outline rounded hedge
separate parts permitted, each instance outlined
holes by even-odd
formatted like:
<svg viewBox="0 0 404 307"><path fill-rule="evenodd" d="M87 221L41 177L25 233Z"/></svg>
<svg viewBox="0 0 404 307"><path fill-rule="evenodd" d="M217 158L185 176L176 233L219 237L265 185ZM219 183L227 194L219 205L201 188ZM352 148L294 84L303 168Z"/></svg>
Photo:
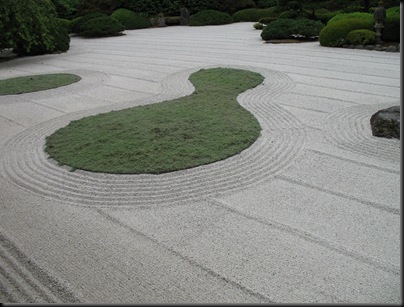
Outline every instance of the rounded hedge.
<svg viewBox="0 0 404 307"><path fill-rule="evenodd" d="M349 18L345 19L339 20L327 24L321 31L319 37L319 41L321 46L334 47L339 47L346 43L346 37L348 33L354 30L362 29L373 30L373 19L371 20L360 18Z"/></svg>
<svg viewBox="0 0 404 307"><path fill-rule="evenodd" d="M258 22L262 24L266 24L265 25L270 23L278 19L278 17L263 17L265 18L260 18Z"/></svg>
<svg viewBox="0 0 404 307"><path fill-rule="evenodd" d="M320 21L316 21L305 18L299 19L279 19L272 22L266 26L263 30L260 37L264 40L289 38L292 34L305 36L306 37L318 36L318 35L323 27L323 25Z"/></svg>
<svg viewBox="0 0 404 307"><path fill-rule="evenodd" d="M94 37L111 36L115 36L121 34L121 32L125 30L125 27L118 21L111 17L108 16L104 17L92 18L81 25L81 32L78 34L87 37Z"/></svg>
<svg viewBox="0 0 404 307"><path fill-rule="evenodd" d="M265 26L265 25L259 22L256 23L252 26L257 30L263 30Z"/></svg>
<svg viewBox="0 0 404 307"><path fill-rule="evenodd" d="M295 20L291 19L279 19L272 22L265 27L261 33L261 37L263 40L278 39L289 38L292 33L291 30L294 24Z"/></svg>
<svg viewBox="0 0 404 307"><path fill-rule="evenodd" d="M113 18L120 22L125 28L126 30L139 29L146 28L150 27L150 20L146 17L142 15L134 13L135 12L122 8L120 8L112 13L111 16Z"/></svg>
<svg viewBox="0 0 404 307"><path fill-rule="evenodd" d="M190 17L189 24L191 26L217 25L229 24L233 22L233 19L231 15L227 13L214 10L203 10Z"/></svg>
<svg viewBox="0 0 404 307"><path fill-rule="evenodd" d="M77 17L70 21L69 28L69 32L72 33L77 33L77 34L82 32L82 25L88 21L88 20L101 17L107 17L107 15L102 13L96 12L92 12L94 13L90 13L83 16Z"/></svg>
<svg viewBox="0 0 404 307"><path fill-rule="evenodd" d="M232 15L234 22L255 22L259 21L259 19L266 17L277 17L278 13L276 12L275 8L261 9L251 8L249 9L241 10L237 12Z"/></svg>
<svg viewBox="0 0 404 307"><path fill-rule="evenodd" d="M354 30L348 33L346 37L346 41L348 44L359 45L365 45L374 44L376 41L376 34L374 31L362 29L358 29L360 30Z"/></svg>
<svg viewBox="0 0 404 307"><path fill-rule="evenodd" d="M373 15L369 13L358 12L354 12L352 13L340 13L336 15L329 20L327 24L328 25L332 23L340 20L351 19L360 19L367 20L373 22Z"/></svg>

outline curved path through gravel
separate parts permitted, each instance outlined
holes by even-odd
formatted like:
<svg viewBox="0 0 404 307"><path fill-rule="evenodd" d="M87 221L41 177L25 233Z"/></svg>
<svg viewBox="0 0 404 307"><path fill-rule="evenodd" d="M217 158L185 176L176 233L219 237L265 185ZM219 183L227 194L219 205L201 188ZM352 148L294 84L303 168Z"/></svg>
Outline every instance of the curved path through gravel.
<svg viewBox="0 0 404 307"><path fill-rule="evenodd" d="M320 303L401 303L400 238L400 140L372 137L369 118L377 110L400 103L400 54L354 49L324 48L316 42L292 44L264 44L250 22L223 26L155 28L127 31L125 36L99 39L72 38L70 51L63 54L22 58L0 64L0 79L42 73L73 73L82 76L81 82L56 89L19 95L0 96L0 301L24 303ZM250 148L226 160L192 169L159 175L124 175L100 174L60 167L43 152L45 137L74 120L90 115L134 106L161 102L193 93L193 86L187 79L192 72L208 67L235 67L259 72L266 78L263 84L240 95L239 103L255 115L262 126L261 136Z"/></svg>

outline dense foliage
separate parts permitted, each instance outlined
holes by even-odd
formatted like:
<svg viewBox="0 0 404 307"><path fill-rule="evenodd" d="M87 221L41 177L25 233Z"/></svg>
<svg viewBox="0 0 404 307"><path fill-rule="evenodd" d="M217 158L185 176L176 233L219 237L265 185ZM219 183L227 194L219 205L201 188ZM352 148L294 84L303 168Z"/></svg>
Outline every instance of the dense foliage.
<svg viewBox="0 0 404 307"><path fill-rule="evenodd" d="M351 13L341 13L336 15L328 21L327 25L329 25L333 23L334 22L345 19L352 19L350 18L357 19L361 19L373 22L373 15L369 13L355 12Z"/></svg>
<svg viewBox="0 0 404 307"><path fill-rule="evenodd" d="M346 37L346 43L355 45L359 45L359 44L363 45L374 44L376 41L376 33L373 31L361 29L357 30L354 30L348 33Z"/></svg>
<svg viewBox="0 0 404 307"><path fill-rule="evenodd" d="M345 19L339 20L328 24L324 27L320 33L319 37L319 41L322 46L335 47L339 47L346 43L346 37L348 33L354 30L362 29L366 29L372 31L374 24L372 18L371 20L360 18L349 18Z"/></svg>
<svg viewBox="0 0 404 307"><path fill-rule="evenodd" d="M279 19L272 22L267 25L263 30L260 37L264 40L291 38L290 37L292 34L301 36L308 37L318 36L320 32L323 27L323 25L320 21L316 21L305 18L298 19Z"/></svg>
<svg viewBox="0 0 404 307"><path fill-rule="evenodd" d="M133 13L135 12L125 9L120 8L110 15L112 17L119 21L127 30L136 29L146 28L150 26L150 20L146 17L144 15Z"/></svg>
<svg viewBox="0 0 404 307"><path fill-rule="evenodd" d="M249 9L241 10L233 14L232 16L235 22L240 22L244 21L255 22L259 21L259 19L266 17L273 17L278 16L278 14L275 9L277 8L273 7L272 8L264 9L251 8Z"/></svg>
<svg viewBox="0 0 404 307"><path fill-rule="evenodd" d="M192 26L217 25L220 25L232 23L233 19L230 14L227 13L214 10L205 10L197 13L191 16L189 21L189 25Z"/></svg>
<svg viewBox="0 0 404 307"><path fill-rule="evenodd" d="M79 3L79 0L51 0L55 7L57 15L60 18L67 19L71 19L76 14Z"/></svg>
<svg viewBox="0 0 404 307"><path fill-rule="evenodd" d="M175 16L180 14L180 8L184 7L188 8L189 12L193 14L200 11L208 9L213 9L217 10L219 5L219 0L120 0L121 7L131 10L138 13L144 13L150 16L154 16L160 13L167 15L171 15Z"/></svg>
<svg viewBox="0 0 404 307"><path fill-rule="evenodd" d="M68 49L70 40L65 26L57 20L54 6L50 0L19 0L17 5L14 0L2 0L2 4L0 7L0 50L6 48L13 48L15 52L21 55L30 55L48 53L59 51L64 51Z"/></svg>
<svg viewBox="0 0 404 307"><path fill-rule="evenodd" d="M382 39L388 41L400 41L400 8L399 6L397 7L393 7L386 10L386 24L384 29L382 33Z"/></svg>
<svg viewBox="0 0 404 307"><path fill-rule="evenodd" d="M85 22L81 27L81 32L78 34L87 37L94 37L115 36L121 34L121 32L125 30L125 27L118 21L111 17L107 16L105 17L101 17L93 18Z"/></svg>
<svg viewBox="0 0 404 307"><path fill-rule="evenodd" d="M95 18L103 17L107 17L107 15L103 13L98 12L94 12L83 16L74 18L70 23L69 26L70 33L75 33L80 34L82 31L82 25L88 21L89 20Z"/></svg>

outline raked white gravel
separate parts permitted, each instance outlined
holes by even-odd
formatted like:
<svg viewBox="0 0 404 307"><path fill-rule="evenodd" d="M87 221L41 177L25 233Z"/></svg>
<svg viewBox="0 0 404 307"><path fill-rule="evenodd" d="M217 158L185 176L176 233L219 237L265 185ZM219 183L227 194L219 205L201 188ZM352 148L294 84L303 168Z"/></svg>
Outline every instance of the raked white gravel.
<svg viewBox="0 0 404 307"><path fill-rule="evenodd" d="M400 140L372 137L369 119L379 109L400 104L400 53L320 47L318 42L287 44L265 44L251 22L222 26L190 27L179 26L126 31L125 36L95 39L72 38L68 53L21 58L0 64L0 79L36 74L55 73L74 73L83 77L80 82L64 87L40 92L0 97L0 301L23 303L381 303L401 303L400 236ZM163 101L190 94L194 88L187 79L192 72L208 67L235 67L259 72L266 78L263 84L240 95L239 103L255 115L262 126L261 136L250 148L226 160L192 169L160 175L125 175L97 174L59 166L43 152L45 137L72 120L93 114Z"/></svg>

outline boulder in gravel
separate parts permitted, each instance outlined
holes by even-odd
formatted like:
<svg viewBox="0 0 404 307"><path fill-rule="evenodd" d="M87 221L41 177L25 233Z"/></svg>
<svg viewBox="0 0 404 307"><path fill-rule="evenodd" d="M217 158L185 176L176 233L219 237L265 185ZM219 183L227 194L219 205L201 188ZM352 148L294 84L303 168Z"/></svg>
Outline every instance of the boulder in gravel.
<svg viewBox="0 0 404 307"><path fill-rule="evenodd" d="M395 138L400 139L400 106L392 106L392 107L380 110L371 116L370 121L372 132L373 135L379 137L391 138Z"/></svg>

